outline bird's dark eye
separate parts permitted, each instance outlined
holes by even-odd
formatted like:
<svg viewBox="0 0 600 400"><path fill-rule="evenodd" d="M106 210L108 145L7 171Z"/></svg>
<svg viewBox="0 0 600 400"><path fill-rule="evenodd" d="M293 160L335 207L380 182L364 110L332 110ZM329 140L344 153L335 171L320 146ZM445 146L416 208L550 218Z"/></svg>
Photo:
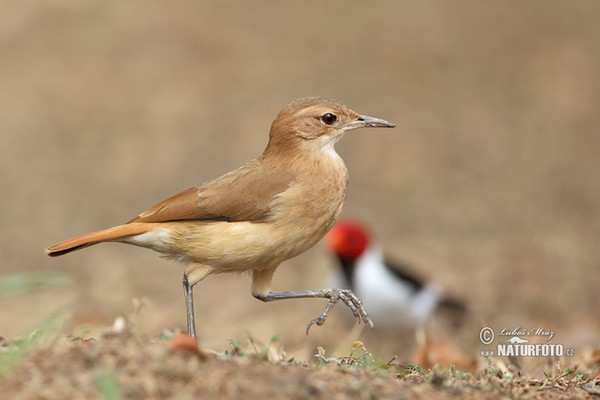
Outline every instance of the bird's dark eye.
<svg viewBox="0 0 600 400"><path fill-rule="evenodd" d="M322 115L320 119L326 125L331 125L336 122L337 118L337 117L335 114L331 113L326 113Z"/></svg>

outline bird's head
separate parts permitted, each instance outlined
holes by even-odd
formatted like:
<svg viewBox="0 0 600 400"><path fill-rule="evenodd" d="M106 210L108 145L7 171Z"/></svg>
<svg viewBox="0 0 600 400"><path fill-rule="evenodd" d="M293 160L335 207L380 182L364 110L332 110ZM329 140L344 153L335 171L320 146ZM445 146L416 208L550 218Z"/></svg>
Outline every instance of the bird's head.
<svg viewBox="0 0 600 400"><path fill-rule="evenodd" d="M355 129L366 127L395 127L395 125L384 120L358 114L339 102L320 97L308 97L293 101L282 110L274 121L271 128L270 139L270 144L284 145L288 143L295 143L310 142L319 147L323 147L334 144L342 137L345 132Z"/></svg>
<svg viewBox="0 0 600 400"><path fill-rule="evenodd" d="M355 220L345 219L347 220L340 220L329 232L325 237L325 244L339 257L354 260L359 258L370 244L368 229L361 223Z"/></svg>

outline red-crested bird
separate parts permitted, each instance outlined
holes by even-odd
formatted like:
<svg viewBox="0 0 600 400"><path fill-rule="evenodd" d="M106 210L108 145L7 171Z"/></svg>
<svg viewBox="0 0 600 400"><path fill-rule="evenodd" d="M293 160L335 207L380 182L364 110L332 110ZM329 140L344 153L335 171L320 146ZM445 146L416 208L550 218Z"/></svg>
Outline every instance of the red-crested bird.
<svg viewBox="0 0 600 400"><path fill-rule="evenodd" d="M347 131L368 127L395 127L391 122L358 114L338 102L318 97L310 97L293 101L280 112L272 124L268 143L263 153L256 159L241 167L218 178L184 191L161 202L122 225L76 237L47 248L47 255L58 256L102 242L119 242L149 248L186 264L183 281L186 304L188 333L195 337L193 286L209 275L217 273L247 271L252 273L251 291L253 296L263 301L297 298L328 298L328 304L321 315L309 322L306 333L313 324L322 325L333 306L340 300L350 308L359 322L372 323L359 298L348 289L331 289L277 292L271 291L271 280L279 264L311 248L331 229L340 214L347 192L348 174L345 164L333 148L335 144Z"/></svg>
<svg viewBox="0 0 600 400"><path fill-rule="evenodd" d="M350 289L360 298L372 317L379 326L391 328L404 327L418 327L425 323L437 308L452 312L452 317L462 319L466 310L462 304L445 296L440 286L432 282L426 282L414 276L407 265L392 262L386 257L381 247L374 243L368 229L362 222L352 219L341 219L324 238L329 249L335 256L340 268L334 279L339 286Z"/></svg>

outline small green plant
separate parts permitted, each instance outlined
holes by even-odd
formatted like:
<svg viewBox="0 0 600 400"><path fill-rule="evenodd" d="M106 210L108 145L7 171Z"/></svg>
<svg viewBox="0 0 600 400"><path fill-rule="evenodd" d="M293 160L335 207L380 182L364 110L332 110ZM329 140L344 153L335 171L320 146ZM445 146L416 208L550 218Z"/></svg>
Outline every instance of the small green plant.
<svg viewBox="0 0 600 400"><path fill-rule="evenodd" d="M123 397L121 388L114 370L110 367L106 366L96 371L95 377L95 382L102 399L107 400L121 400Z"/></svg>
<svg viewBox="0 0 600 400"><path fill-rule="evenodd" d="M22 338L16 339L3 350L0 354L0 377L10 369L20 362L23 358L33 350L44 346L55 333L59 331L63 321L63 316L59 313L54 313L48 317L30 334Z"/></svg>
<svg viewBox="0 0 600 400"><path fill-rule="evenodd" d="M286 356L282 346L278 343L281 339L281 335L275 333L266 344L255 341L252 337L248 337L247 342L242 343L241 341L235 340L230 338L228 339L231 350L224 353L221 357L225 359L233 357L246 357L257 358L269 361L290 361Z"/></svg>
<svg viewBox="0 0 600 400"><path fill-rule="evenodd" d="M407 374L416 372L422 374L426 373L425 372L424 370L421 366L408 362L405 367L405 371Z"/></svg>
<svg viewBox="0 0 600 400"><path fill-rule="evenodd" d="M319 367L332 363L339 364L339 360L336 358L332 357L328 357L326 356L326 352L324 348L318 345L317 350L317 354L315 354L316 362L316 366Z"/></svg>
<svg viewBox="0 0 600 400"><path fill-rule="evenodd" d="M317 366L322 366L326 364L334 363L343 366L347 366L365 369L379 366L374 359L371 353L367 351L363 343L355 340L348 356L344 356L336 358L334 357L327 357L325 351L322 347L318 346L317 350L318 352L315 356L317 362ZM357 351L361 353L356 355ZM382 368L386 368L385 364Z"/></svg>
<svg viewBox="0 0 600 400"><path fill-rule="evenodd" d="M365 345L360 341L355 341L347 357L340 357L340 365L346 365L361 368L365 368L374 367L376 363L371 353L367 351ZM356 355L357 351L363 353Z"/></svg>
<svg viewBox="0 0 600 400"><path fill-rule="evenodd" d="M228 340L232 351L232 355L243 356L247 356L248 354L241 349L241 344L240 342L230 338Z"/></svg>
<svg viewBox="0 0 600 400"><path fill-rule="evenodd" d="M64 273L51 271L37 272L15 274L7 275L0 277L0 297L43 289L52 288L64 288L70 286L72 283L70 276Z"/></svg>

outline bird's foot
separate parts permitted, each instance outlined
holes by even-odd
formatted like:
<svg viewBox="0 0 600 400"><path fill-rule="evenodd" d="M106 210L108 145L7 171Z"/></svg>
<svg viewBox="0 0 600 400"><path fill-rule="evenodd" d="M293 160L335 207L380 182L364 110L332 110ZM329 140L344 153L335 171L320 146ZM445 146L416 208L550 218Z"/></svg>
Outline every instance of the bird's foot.
<svg viewBox="0 0 600 400"><path fill-rule="evenodd" d="M373 322L364 308L361 300L350 290L333 288L334 289L326 289L323 291L324 297L328 298L328 303L323 313L316 318L310 321L306 329L307 335L313 323L319 326L324 325L329 313L338 302L341 301L350 308L358 323L363 322L373 327Z"/></svg>

